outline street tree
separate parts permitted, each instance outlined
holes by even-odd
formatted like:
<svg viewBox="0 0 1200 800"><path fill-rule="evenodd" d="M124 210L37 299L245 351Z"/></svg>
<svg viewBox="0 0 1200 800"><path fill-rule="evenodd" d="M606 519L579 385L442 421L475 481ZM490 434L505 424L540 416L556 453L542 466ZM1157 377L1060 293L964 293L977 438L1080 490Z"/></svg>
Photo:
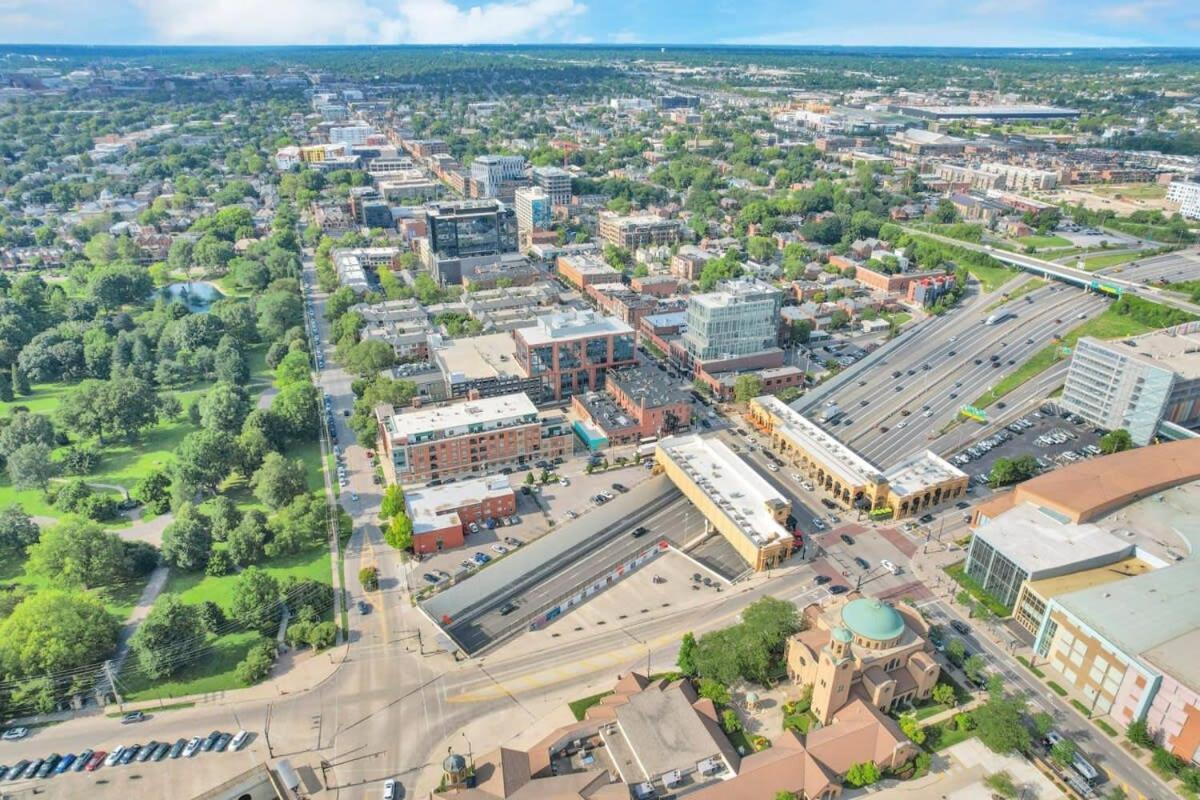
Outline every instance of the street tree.
<svg viewBox="0 0 1200 800"><path fill-rule="evenodd" d="M390 523L384 531L385 539L389 545L398 550L406 550L412 547L413 541L413 528L411 520L406 513L399 513L392 518Z"/></svg>
<svg viewBox="0 0 1200 800"><path fill-rule="evenodd" d="M1024 752L1028 750L1032 736L1024 722L1026 707L1025 701L1016 696L1002 693L991 694L988 700L972 713L979 739L992 751L998 753Z"/></svg>
<svg viewBox="0 0 1200 800"><path fill-rule="evenodd" d="M696 638L692 632L688 632L683 635L677 657L677 666L682 673L693 678L696 674L695 652L697 645Z"/></svg>
<svg viewBox="0 0 1200 800"><path fill-rule="evenodd" d="M1051 757L1060 767L1067 768L1071 766L1077 754L1078 750L1077 746L1072 739L1062 738L1053 745L1050 752Z"/></svg>
<svg viewBox="0 0 1200 800"><path fill-rule="evenodd" d="M381 505L381 515L386 518L391 518L406 510L405 499L402 488L397 484L392 484L386 488Z"/></svg>
<svg viewBox="0 0 1200 800"><path fill-rule="evenodd" d="M1099 440L1098 445L1103 454L1110 454L1126 450L1131 449L1134 445L1131 435L1127 429L1118 429L1103 435Z"/></svg>
<svg viewBox="0 0 1200 800"><path fill-rule="evenodd" d="M734 390L734 397L737 402L746 402L755 397L760 396L763 392L763 385L762 381L758 376L751 374L745 374L737 377L735 381Z"/></svg>

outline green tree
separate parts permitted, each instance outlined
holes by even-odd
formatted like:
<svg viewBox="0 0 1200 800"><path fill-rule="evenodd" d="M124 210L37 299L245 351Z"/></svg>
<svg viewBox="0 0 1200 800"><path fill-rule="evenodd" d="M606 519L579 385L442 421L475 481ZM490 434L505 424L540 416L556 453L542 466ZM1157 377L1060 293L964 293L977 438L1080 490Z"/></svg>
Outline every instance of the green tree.
<svg viewBox="0 0 1200 800"><path fill-rule="evenodd" d="M961 639L955 638L946 643L946 656L951 663L957 666L961 665L966 659L966 650L965 645Z"/></svg>
<svg viewBox="0 0 1200 800"><path fill-rule="evenodd" d="M903 714L899 719L899 726L904 735L916 744L921 746L925 741L927 736L925 731L917 720L913 714Z"/></svg>
<svg viewBox="0 0 1200 800"><path fill-rule="evenodd" d="M1035 476L1040 469L1035 456L1027 454L1011 458L1000 457L994 462L989 475L989 484L994 488L1021 482Z"/></svg>
<svg viewBox="0 0 1200 800"><path fill-rule="evenodd" d="M274 577L255 566L249 566L237 577L234 584L231 610L233 618L246 628L272 634L279 621L281 610L279 585Z"/></svg>
<svg viewBox="0 0 1200 800"><path fill-rule="evenodd" d="M198 605L198 615L205 630L210 633L216 633L226 624L227 620L223 609L216 603L212 601L205 601Z"/></svg>
<svg viewBox="0 0 1200 800"><path fill-rule="evenodd" d="M160 680L174 674L197 658L206 637L206 632L197 606L185 604L177 595L169 594L157 601L146 618L138 626L129 644L137 657L139 668L152 679Z"/></svg>
<svg viewBox="0 0 1200 800"><path fill-rule="evenodd" d="M11 417L7 425L0 430L0 454L9 454L27 444L43 444L50 447L55 446L56 436L54 427L49 418L43 415L19 411Z"/></svg>
<svg viewBox="0 0 1200 800"><path fill-rule="evenodd" d="M233 435L238 433L251 409L251 404L244 388L227 383L217 383L201 398L200 407L202 425L207 429Z"/></svg>
<svg viewBox="0 0 1200 800"><path fill-rule="evenodd" d="M163 559L169 564L185 571L199 571L204 569L210 555L212 543L210 521L191 503L185 502L179 507L172 522L163 529L161 548Z"/></svg>
<svg viewBox="0 0 1200 800"><path fill-rule="evenodd" d="M752 398L760 396L763 392L763 384L761 379L757 375L751 374L744 374L736 377L734 388L734 397L737 402L747 402Z"/></svg>
<svg viewBox="0 0 1200 800"><path fill-rule="evenodd" d="M405 498L401 485L393 484L388 486L385 490L381 506L381 513L383 517L390 518L406 511Z"/></svg>
<svg viewBox="0 0 1200 800"><path fill-rule="evenodd" d="M257 683L265 678L269 673L276 654L276 649L273 641L261 641L251 647L244 658L235 669L235 675L242 684L248 686Z"/></svg>
<svg viewBox="0 0 1200 800"><path fill-rule="evenodd" d="M685 675L692 677L696 676L695 652L697 645L696 638L692 632L688 632L683 635L678 653L676 664L681 672Z"/></svg>
<svg viewBox="0 0 1200 800"><path fill-rule="evenodd" d="M165 513L169 509L171 477L165 470L159 469L150 472L143 476L134 486L131 493L134 498L144 504L150 513L159 514Z"/></svg>
<svg viewBox="0 0 1200 800"><path fill-rule="evenodd" d="M1134 446L1131 435L1127 429L1117 429L1102 436L1099 440L1098 446L1104 454L1110 454L1130 449Z"/></svg>
<svg viewBox="0 0 1200 800"><path fill-rule="evenodd" d="M956 693L953 686L945 683L938 683L933 688L931 692L931 696L934 702L951 707L957 705L957 700Z"/></svg>
<svg viewBox="0 0 1200 800"><path fill-rule="evenodd" d="M407 550L413 546L413 528L411 520L406 513L399 513L392 518L390 523L384 531L385 541L394 548L398 550Z"/></svg>
<svg viewBox="0 0 1200 800"><path fill-rule="evenodd" d="M287 354L275 369L275 375L276 383L280 386L285 386L295 383L311 380L311 368L308 354L302 351L292 351Z"/></svg>
<svg viewBox="0 0 1200 800"><path fill-rule="evenodd" d="M257 510L250 510L229 534L227 548L231 560L239 566L248 566L261 560L265 553L266 544L270 535L266 516Z"/></svg>
<svg viewBox="0 0 1200 800"><path fill-rule="evenodd" d="M734 734L742 731L744 727L736 712L732 709L725 709L722 714L721 723L722 729L728 734Z"/></svg>
<svg viewBox="0 0 1200 800"><path fill-rule="evenodd" d="M881 777L880 771L874 762L869 761L853 764L846 773L845 782L849 785L855 788L860 788L872 785L878 782Z"/></svg>
<svg viewBox="0 0 1200 800"><path fill-rule="evenodd" d="M0 509L0 550L25 548L36 543L40 536L40 529L31 516L18 504L11 504Z"/></svg>
<svg viewBox="0 0 1200 800"><path fill-rule="evenodd" d="M267 546L267 554L274 557L284 554L294 554L323 542L328 528L328 508L323 497L312 494L301 494L293 499L291 503L278 511L269 523L271 538Z"/></svg>
<svg viewBox="0 0 1200 800"><path fill-rule="evenodd" d="M241 521L242 515L235 502L230 498L224 495L217 495L207 505L205 511L210 521L210 527L213 540L218 542L226 540L231 532Z"/></svg>
<svg viewBox="0 0 1200 800"><path fill-rule="evenodd" d="M1032 736L1024 722L1026 706L1023 700L1015 696L999 693L989 696L988 701L974 711L973 716L980 741L994 752L1000 753L1027 752Z"/></svg>
<svg viewBox="0 0 1200 800"><path fill-rule="evenodd" d="M1143 720L1133 720L1126 726L1126 737L1134 744L1140 747L1149 749L1154 747L1156 743L1152 735L1149 730L1147 723Z"/></svg>
<svg viewBox="0 0 1200 800"><path fill-rule="evenodd" d="M716 706L725 706L731 704L731 696L728 688L724 684L711 679L703 678L699 681L698 688L698 695L703 698L710 699Z"/></svg>
<svg viewBox="0 0 1200 800"><path fill-rule="evenodd" d="M33 574L45 578L60 587L88 589L118 585L127 576L125 547L119 535L107 531L95 522L76 519L68 519L42 533L40 540L29 548L28 570Z"/></svg>
<svg viewBox="0 0 1200 800"><path fill-rule="evenodd" d="M6 467L11 484L18 489L26 489L31 488L44 489L56 472L55 466L51 461L51 449L47 445L39 443L28 443L7 454Z"/></svg>
<svg viewBox="0 0 1200 800"><path fill-rule="evenodd" d="M365 590L370 591L378 590L379 586L378 569L373 566L360 568L358 576L359 581Z"/></svg>
<svg viewBox="0 0 1200 800"><path fill-rule="evenodd" d="M1051 749L1050 754L1051 758L1061 767L1066 768L1072 764L1077 754L1077 746L1072 739L1063 738L1056 742Z"/></svg>
<svg viewBox="0 0 1200 800"><path fill-rule="evenodd" d="M975 653L966 659L962 666L964 672L972 682L977 683L982 681L985 673L986 661L981 654Z"/></svg>
<svg viewBox="0 0 1200 800"><path fill-rule="evenodd" d="M307 490L306 472L303 462L299 460L290 460L275 452L271 452L266 455L261 466L254 474L251 481L255 497L272 510L276 510L290 503L293 498Z"/></svg>
<svg viewBox="0 0 1200 800"><path fill-rule="evenodd" d="M188 434L180 444L176 452L175 477L186 493L197 491L215 492L218 485L230 472L235 452L234 440L230 435L221 431L205 429Z"/></svg>
<svg viewBox="0 0 1200 800"><path fill-rule="evenodd" d="M748 638L773 653L782 653L787 638L802 629L795 603L768 596L764 596L749 605L742 612L742 625Z"/></svg>
<svg viewBox="0 0 1200 800"><path fill-rule="evenodd" d="M40 591L21 602L0 625L0 667L7 676L18 678L71 671L95 663L109 654L115 646L119 624L116 618L107 612L101 600L91 595L48 589Z"/></svg>

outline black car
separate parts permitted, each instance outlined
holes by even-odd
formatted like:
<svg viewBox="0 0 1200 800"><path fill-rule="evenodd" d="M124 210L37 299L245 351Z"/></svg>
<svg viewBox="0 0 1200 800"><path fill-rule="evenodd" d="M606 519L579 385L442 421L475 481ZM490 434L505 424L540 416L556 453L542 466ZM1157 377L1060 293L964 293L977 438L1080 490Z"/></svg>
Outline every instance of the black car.
<svg viewBox="0 0 1200 800"><path fill-rule="evenodd" d="M517 606L512 602L510 601L505 603L500 607L499 612L501 616L506 616L510 614L516 610Z"/></svg>
<svg viewBox="0 0 1200 800"><path fill-rule="evenodd" d="M222 733L218 731L212 731L201 744L201 750L204 752L209 752L214 748Z"/></svg>
<svg viewBox="0 0 1200 800"><path fill-rule="evenodd" d="M827 498L821 498L821 503L823 505L831 510L835 510L838 506L833 501Z"/></svg>
<svg viewBox="0 0 1200 800"><path fill-rule="evenodd" d="M45 759L41 766L36 773L36 777L41 778L47 778L57 764L61 757L60 754L54 753Z"/></svg>
<svg viewBox="0 0 1200 800"><path fill-rule="evenodd" d="M133 744L124 751L117 762L120 765L129 765L141 750L141 744Z"/></svg>
<svg viewBox="0 0 1200 800"><path fill-rule="evenodd" d="M841 541L848 546L852 546L855 544L854 539L850 536L844 533L840 535Z"/></svg>
<svg viewBox="0 0 1200 800"><path fill-rule="evenodd" d="M855 557L854 560L857 566L861 569L865 570L869 569L869 564L864 558L860 557Z"/></svg>
<svg viewBox="0 0 1200 800"><path fill-rule="evenodd" d="M956 503L956 508L960 509L965 509L969 507L969 503L963 501L959 501L961 502Z"/></svg>
<svg viewBox="0 0 1200 800"><path fill-rule="evenodd" d="M828 588L828 592L833 595L838 595L848 592L848 587L839 584L837 585L833 585Z"/></svg>
<svg viewBox="0 0 1200 800"><path fill-rule="evenodd" d="M923 515L919 518L919 522L923 524L928 524L934 521L934 516L928 513Z"/></svg>
<svg viewBox="0 0 1200 800"><path fill-rule="evenodd" d="M187 739L180 738L171 746L168 754L171 759L179 759L187 743Z"/></svg>
<svg viewBox="0 0 1200 800"><path fill-rule="evenodd" d="M829 583L832 579L828 576L819 574L815 576L814 580L814 584L820 586Z"/></svg>
<svg viewBox="0 0 1200 800"><path fill-rule="evenodd" d="M958 620L952 620L950 623L951 628L961 635L966 635L970 634L971 630L969 626Z"/></svg>
<svg viewBox="0 0 1200 800"><path fill-rule="evenodd" d="M3 780L8 773L9 769L7 765L0 765L0 780Z"/></svg>
<svg viewBox="0 0 1200 800"><path fill-rule="evenodd" d="M623 484L619 483L613 483L611 488L619 493L625 493L629 490Z"/></svg>
<svg viewBox="0 0 1200 800"><path fill-rule="evenodd" d="M633 538L639 538L643 536L649 532L649 529L645 526L639 526L633 530L631 534Z"/></svg>
<svg viewBox="0 0 1200 800"><path fill-rule="evenodd" d="M153 760L157 762L164 760L167 756L171 748L171 745L167 743L161 743L155 750L153 757Z"/></svg>

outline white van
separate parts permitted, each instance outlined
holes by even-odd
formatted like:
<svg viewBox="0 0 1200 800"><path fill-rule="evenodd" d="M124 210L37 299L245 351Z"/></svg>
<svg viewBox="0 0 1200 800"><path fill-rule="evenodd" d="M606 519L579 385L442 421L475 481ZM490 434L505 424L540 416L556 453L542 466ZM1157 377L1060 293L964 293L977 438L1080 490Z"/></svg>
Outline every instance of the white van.
<svg viewBox="0 0 1200 800"><path fill-rule="evenodd" d="M884 559L880 561L880 565L894 575L900 575L901 569L890 560Z"/></svg>
<svg viewBox="0 0 1200 800"><path fill-rule="evenodd" d="M249 735L248 731L244 730L240 730L232 739L229 745L229 751L236 752L245 744L248 739Z"/></svg>

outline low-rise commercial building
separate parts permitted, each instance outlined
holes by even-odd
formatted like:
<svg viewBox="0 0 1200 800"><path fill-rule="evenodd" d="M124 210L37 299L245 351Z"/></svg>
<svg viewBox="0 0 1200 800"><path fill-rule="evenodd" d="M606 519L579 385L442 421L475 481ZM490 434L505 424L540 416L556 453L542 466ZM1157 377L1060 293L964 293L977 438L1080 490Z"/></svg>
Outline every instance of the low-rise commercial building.
<svg viewBox="0 0 1200 800"><path fill-rule="evenodd" d="M1078 341L1073 352L1061 401L1062 406L1081 416L1092 424L1108 430L1127 429L1136 444L1145 445L1157 437L1164 422L1190 429L1200 425L1200 322L1191 322L1165 330L1121 340L1107 341L1086 337Z"/></svg>
<svg viewBox="0 0 1200 800"><path fill-rule="evenodd" d="M643 439L668 436L690 427L693 410L689 393L679 389L677 383L655 369L645 366L629 366L607 372L604 393L593 392L573 396L572 407L584 423L603 437L602 443L588 428L576 430L590 450L612 445L635 444Z"/></svg>
<svg viewBox="0 0 1200 800"><path fill-rule="evenodd" d="M620 273L601 258L598 254L592 253L558 255L556 259L556 269L559 275L570 284L581 289L591 285L605 283L621 283Z"/></svg>
<svg viewBox="0 0 1200 800"><path fill-rule="evenodd" d="M471 399L440 407L414 409L402 414L388 404L376 409L382 466L389 482L407 484L472 474L490 474L507 469L518 470L538 461L566 457L573 447L571 429L562 414L540 414L526 393L515 393L491 398Z"/></svg>
<svg viewBox="0 0 1200 800"><path fill-rule="evenodd" d="M372 248L333 249L330 253L340 284L348 287L361 294L371 290L377 282L376 274L379 268L391 268L399 258L400 249L392 247L376 247Z"/></svg>
<svg viewBox="0 0 1200 800"><path fill-rule="evenodd" d="M507 477L500 475L469 479L446 485L410 489L405 492L405 502L413 530L413 552L421 554L432 553L463 546L471 523L482 525L488 520L516 514L516 497Z"/></svg>
<svg viewBox="0 0 1200 800"><path fill-rule="evenodd" d="M656 450L656 464L754 570L761 571L782 564L791 554L794 539L783 525L791 510L791 504L719 439L688 435L659 440Z"/></svg>
<svg viewBox="0 0 1200 800"><path fill-rule="evenodd" d="M602 387L606 370L635 363L636 359L635 333L632 327L617 319L601 315L588 308L551 314L539 317L535 325L514 330L517 362L528 376L542 379L547 397L559 400L581 392L596 391Z"/></svg>
<svg viewBox="0 0 1200 800"><path fill-rule="evenodd" d="M449 398L493 397L523 392L537 403L543 399L542 379L525 375L516 358L516 344L510 332L449 339L435 337L432 341L431 358L441 371Z"/></svg>

